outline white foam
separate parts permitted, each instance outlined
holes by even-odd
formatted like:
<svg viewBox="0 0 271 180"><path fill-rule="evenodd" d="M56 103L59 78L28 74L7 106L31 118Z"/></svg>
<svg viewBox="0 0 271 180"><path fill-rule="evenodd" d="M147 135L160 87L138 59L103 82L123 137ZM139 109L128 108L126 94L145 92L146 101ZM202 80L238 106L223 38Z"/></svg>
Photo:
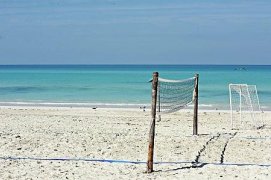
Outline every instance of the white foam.
<svg viewBox="0 0 271 180"><path fill-rule="evenodd" d="M20 105L25 106L49 106L58 107L56 106L65 107L75 106L82 107L88 107L99 106L104 107L102 106L117 107L138 107L145 106L147 107L149 105L143 104L139 104L129 103L131 104L125 103L90 103L72 102L0 102L0 105L3 106L16 106Z"/></svg>

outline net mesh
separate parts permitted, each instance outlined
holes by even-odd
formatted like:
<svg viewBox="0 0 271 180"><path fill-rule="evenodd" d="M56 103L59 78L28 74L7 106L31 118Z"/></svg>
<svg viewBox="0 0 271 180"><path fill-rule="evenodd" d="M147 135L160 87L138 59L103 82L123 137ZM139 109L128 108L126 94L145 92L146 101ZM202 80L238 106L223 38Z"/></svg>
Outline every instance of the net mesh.
<svg viewBox="0 0 271 180"><path fill-rule="evenodd" d="M162 114L165 113L172 113L184 108L193 101L193 95L195 83L195 78L191 78L183 80L172 80L160 78L158 78L158 86L157 111Z"/></svg>
<svg viewBox="0 0 271 180"><path fill-rule="evenodd" d="M229 85L230 95L231 117L232 124L232 128L237 129L248 129L252 127L259 127L263 126L263 122L262 113L261 109L257 92L257 89L255 85L239 84L231 84Z"/></svg>

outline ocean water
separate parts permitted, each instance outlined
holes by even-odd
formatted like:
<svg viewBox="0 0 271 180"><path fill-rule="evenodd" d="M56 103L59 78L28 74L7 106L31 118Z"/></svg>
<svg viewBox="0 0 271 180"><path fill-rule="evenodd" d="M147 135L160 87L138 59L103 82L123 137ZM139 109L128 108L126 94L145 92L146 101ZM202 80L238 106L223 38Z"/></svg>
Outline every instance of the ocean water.
<svg viewBox="0 0 271 180"><path fill-rule="evenodd" d="M78 106L97 106L130 107L149 106L151 101L151 85L148 81L152 78L152 72L157 71L160 73L160 77L171 79L183 79L192 77L195 73L199 73L200 77L199 82L199 100L200 108L215 109L229 109L229 100L228 83L244 83L257 85L260 101L263 109L271 110L271 66L264 66L260 65L256 66L250 65L246 66L242 65L16 65L12 66L2 65L0 68L0 105L31 105Z"/></svg>

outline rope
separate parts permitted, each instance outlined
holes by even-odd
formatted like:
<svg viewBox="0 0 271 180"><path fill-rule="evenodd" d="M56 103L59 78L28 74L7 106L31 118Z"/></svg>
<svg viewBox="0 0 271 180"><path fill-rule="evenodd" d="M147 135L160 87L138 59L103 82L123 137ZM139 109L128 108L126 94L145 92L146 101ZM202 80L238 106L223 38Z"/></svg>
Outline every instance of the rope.
<svg viewBox="0 0 271 180"><path fill-rule="evenodd" d="M47 158L29 157L0 157L1 160L28 160L47 161L81 161L92 162L111 163L119 163L138 164L146 164L146 162L144 161L137 161L121 160L103 159L94 159L76 158ZM271 167L271 164L264 164L246 163L208 163L200 162L196 163L192 161L177 161L175 162L154 162L154 164L187 164L187 163L195 165L196 164L212 165L223 166L254 166L267 167Z"/></svg>

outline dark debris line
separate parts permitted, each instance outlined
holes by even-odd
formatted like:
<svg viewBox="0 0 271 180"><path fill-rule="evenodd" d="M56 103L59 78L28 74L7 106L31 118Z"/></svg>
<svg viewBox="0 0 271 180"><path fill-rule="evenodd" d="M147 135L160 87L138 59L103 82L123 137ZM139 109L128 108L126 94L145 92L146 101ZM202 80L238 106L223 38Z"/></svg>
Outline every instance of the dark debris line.
<svg viewBox="0 0 271 180"><path fill-rule="evenodd" d="M224 157L226 150L228 144L230 140L234 138L236 136L237 132L233 133L235 134L232 134L230 138L227 139L229 140L227 140L221 153L220 165L221 164L225 163L224 162Z"/></svg>
<svg viewBox="0 0 271 180"><path fill-rule="evenodd" d="M205 144L204 146L203 144L203 148L198 151L198 155L196 157L194 161L194 164L198 164L199 163L199 159L200 159L202 153L203 153L210 142L219 138L221 134L217 134L217 135L211 137Z"/></svg>

